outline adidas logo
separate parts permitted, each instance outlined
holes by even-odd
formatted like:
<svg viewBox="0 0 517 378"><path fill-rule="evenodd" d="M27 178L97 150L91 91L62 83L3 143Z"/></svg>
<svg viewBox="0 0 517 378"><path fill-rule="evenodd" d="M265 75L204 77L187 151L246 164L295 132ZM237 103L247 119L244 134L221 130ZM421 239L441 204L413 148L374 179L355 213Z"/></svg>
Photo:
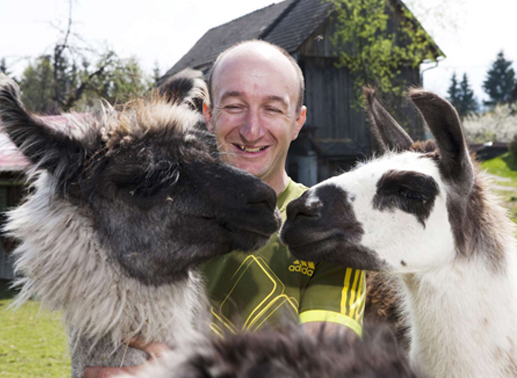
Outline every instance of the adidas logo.
<svg viewBox="0 0 517 378"><path fill-rule="evenodd" d="M289 266L289 271L292 272L299 272L305 275L312 276L314 273L315 266L313 262L309 262L301 260L295 260L292 265Z"/></svg>

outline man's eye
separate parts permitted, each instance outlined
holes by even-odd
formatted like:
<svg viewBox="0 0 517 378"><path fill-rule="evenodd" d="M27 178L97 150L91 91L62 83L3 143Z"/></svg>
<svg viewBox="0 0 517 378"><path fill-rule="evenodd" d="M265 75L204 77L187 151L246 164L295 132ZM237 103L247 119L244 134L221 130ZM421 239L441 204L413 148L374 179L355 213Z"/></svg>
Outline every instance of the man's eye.
<svg viewBox="0 0 517 378"><path fill-rule="evenodd" d="M243 106L239 105L229 105L225 106L225 109L232 111L241 110L243 109Z"/></svg>
<svg viewBox="0 0 517 378"><path fill-rule="evenodd" d="M274 108L269 107L265 109L269 112L279 113L282 111L278 110L280 109Z"/></svg>

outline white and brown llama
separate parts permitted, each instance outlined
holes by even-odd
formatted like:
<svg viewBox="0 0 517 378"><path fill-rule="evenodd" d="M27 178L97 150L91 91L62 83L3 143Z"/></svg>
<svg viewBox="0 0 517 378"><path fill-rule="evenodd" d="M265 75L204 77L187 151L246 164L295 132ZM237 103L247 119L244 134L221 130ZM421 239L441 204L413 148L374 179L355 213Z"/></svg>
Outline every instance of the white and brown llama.
<svg viewBox="0 0 517 378"><path fill-rule="evenodd" d="M374 132L385 154L369 162L359 165L351 171L318 184L288 206L287 219L281 233L293 254L306 260L327 261L363 269L383 271L401 278L403 296L410 326L410 363L433 378L517 377L517 252L513 225L504 210L488 189L487 179L471 160L457 113L447 101L432 93L417 89L410 90L410 96L435 137L435 141L415 144L378 101L373 90L367 88L366 95Z"/></svg>
<svg viewBox="0 0 517 378"><path fill-rule="evenodd" d="M36 296L47 309L60 310L68 327L72 360L72 377L80 377L84 366L116 366L142 364L147 357L142 351L126 347L123 341L135 337L145 342L153 341L180 344L183 337L191 337L196 325L202 324L205 300L202 282L195 270L196 265L213 257L236 249L253 250L263 245L279 226L279 218L275 211L276 195L272 189L253 176L229 166L218 160L213 136L206 132L198 108L207 92L199 72L185 71L162 87L162 93L149 101L138 101L128 104L119 111L109 107L98 116L76 121L76 130L68 135L54 129L26 111L21 102L16 84L0 73L0 118L3 129L32 164L29 173L33 190L21 206L10 212L6 230L21 242L15 252L16 285L21 288L17 304Z"/></svg>

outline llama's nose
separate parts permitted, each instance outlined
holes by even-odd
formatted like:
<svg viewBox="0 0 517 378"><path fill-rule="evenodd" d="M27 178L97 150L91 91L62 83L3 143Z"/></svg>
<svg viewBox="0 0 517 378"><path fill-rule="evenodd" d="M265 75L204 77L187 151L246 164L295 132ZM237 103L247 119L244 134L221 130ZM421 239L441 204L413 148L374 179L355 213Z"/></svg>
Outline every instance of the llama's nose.
<svg viewBox="0 0 517 378"><path fill-rule="evenodd" d="M320 217L320 211L323 206L322 202L317 199L311 198L308 192L305 192L301 197L289 203L286 210L287 220L292 221L302 217L311 218Z"/></svg>
<svg viewBox="0 0 517 378"><path fill-rule="evenodd" d="M277 197L275 191L269 186L265 184L256 186L255 190L250 192L246 202L250 205L262 205L268 209L274 211L276 207L276 203Z"/></svg>

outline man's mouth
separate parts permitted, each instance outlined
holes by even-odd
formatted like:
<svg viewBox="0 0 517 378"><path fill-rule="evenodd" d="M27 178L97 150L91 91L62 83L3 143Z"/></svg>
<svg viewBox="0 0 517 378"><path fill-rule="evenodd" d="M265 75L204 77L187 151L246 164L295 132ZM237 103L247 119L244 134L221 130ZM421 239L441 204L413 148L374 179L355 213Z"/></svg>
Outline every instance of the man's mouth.
<svg viewBox="0 0 517 378"><path fill-rule="evenodd" d="M249 147L236 144L233 145L237 147L237 148L244 152L252 153L256 153L264 150L269 147L268 146L256 147Z"/></svg>

